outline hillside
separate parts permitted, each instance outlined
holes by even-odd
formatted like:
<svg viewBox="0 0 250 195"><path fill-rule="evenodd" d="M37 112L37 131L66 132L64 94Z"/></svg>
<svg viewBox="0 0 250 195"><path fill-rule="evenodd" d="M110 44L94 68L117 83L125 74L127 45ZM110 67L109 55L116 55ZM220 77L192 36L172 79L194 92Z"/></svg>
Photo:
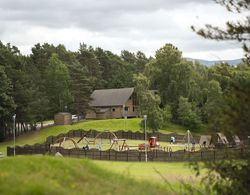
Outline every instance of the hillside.
<svg viewBox="0 0 250 195"><path fill-rule="evenodd" d="M205 60L199 59L185 58L189 61L195 61L200 63L201 64L205 65L209 67L215 65L213 64L226 63L230 65L236 65L242 63L242 60L241 59L229 60Z"/></svg>
<svg viewBox="0 0 250 195"><path fill-rule="evenodd" d="M0 159L0 194L122 194L166 194L168 190L165 186L154 184L144 181L137 181L130 178L107 171L99 167L88 160L64 158L33 156L23 156L21 157Z"/></svg>

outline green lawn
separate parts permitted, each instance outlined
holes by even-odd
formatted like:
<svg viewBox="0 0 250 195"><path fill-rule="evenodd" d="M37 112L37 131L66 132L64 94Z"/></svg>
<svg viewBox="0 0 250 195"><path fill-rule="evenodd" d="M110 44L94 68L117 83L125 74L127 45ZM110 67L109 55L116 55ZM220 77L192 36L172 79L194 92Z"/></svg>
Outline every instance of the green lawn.
<svg viewBox="0 0 250 195"><path fill-rule="evenodd" d="M125 162L105 161L94 161L94 163L105 169L115 173L119 173L135 179L139 181L145 181L143 180L149 181L155 183L163 183L167 182L175 186L177 185L181 185L181 182L192 183L198 185L199 181L200 181L200 177L195 177L195 174L193 170L189 168L189 164L185 162L167 162L169 163L161 162ZM202 170L201 174L202 178L206 172L205 170Z"/></svg>
<svg viewBox="0 0 250 195"><path fill-rule="evenodd" d="M0 159L0 194L16 194L17 191L21 194L47 194L88 194L116 194L166 194L173 187L175 189L180 192L181 181L198 184L199 178L195 178L194 174L188 167L186 163L139 163L97 161L93 161L81 159L58 158L34 156L19 156L15 158L8 158ZM56 126L50 127L30 133L26 135L19 136L16 141L17 145L40 143L44 142L47 137L51 135L56 135L67 132L72 129L81 129L112 130L114 131L123 129L135 131L140 130L139 124L141 119L113 119L111 120L85 121L65 126ZM168 128L159 131L166 133L176 132L184 134L187 130L177 125L171 124ZM13 141L0 143L0 152L6 153L6 145L13 145ZM128 140L128 145L136 145L143 141ZM171 185L164 183L164 177ZM14 182L16 184L16 188L11 188ZM159 143L163 146L168 143ZM100 188L103 184L105 189Z"/></svg>
<svg viewBox="0 0 250 195"><path fill-rule="evenodd" d="M102 167L98 166L90 160L67 158L61 158L41 156L20 156L16 157L12 157L3 159L0 160L0 194L80 194L129 194L147 194L151 195L156 194L169 194L170 190L168 186L159 184L153 183L148 180L136 180L121 174L113 173L107 169L108 165L107 163Z"/></svg>
<svg viewBox="0 0 250 195"><path fill-rule="evenodd" d="M140 121L143 120L138 118L135 118L131 119L120 119L98 120L92 120L79 122L72 125L58 126L54 126L46 128L17 137L16 142L17 145L33 144L37 143L41 143L45 141L47 137L53 135L57 135L61 133L65 133L73 129L83 129L88 130L92 129L99 130L108 130L115 131L125 129L125 130L140 131ZM186 130L182 127L174 124L170 124L166 129L162 130L160 130L160 132L165 133L171 133L173 132L181 134L185 134ZM0 151L4 154L6 154L6 148L9 144L9 146L13 145L13 141L8 141L0 143Z"/></svg>

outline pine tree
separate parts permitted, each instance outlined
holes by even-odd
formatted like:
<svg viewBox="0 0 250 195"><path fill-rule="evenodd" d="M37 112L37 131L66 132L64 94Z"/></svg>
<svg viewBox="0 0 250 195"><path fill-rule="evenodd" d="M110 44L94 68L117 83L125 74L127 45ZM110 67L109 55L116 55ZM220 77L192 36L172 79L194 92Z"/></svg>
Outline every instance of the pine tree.
<svg viewBox="0 0 250 195"><path fill-rule="evenodd" d="M71 91L73 98L73 109L77 112L78 116L78 120L80 114L86 114L86 112L89 107L90 98L91 92L91 88L90 81L88 78L87 71L86 67L85 67L80 64L76 62L73 65L69 66L70 75L71 77L70 81L71 85Z"/></svg>
<svg viewBox="0 0 250 195"><path fill-rule="evenodd" d="M48 98L50 103L51 111L51 116L57 112L62 111L64 110L65 106L66 106L72 101L72 97L69 89L70 85L70 78L67 66L60 60L59 59L57 54L52 54L51 58L49 60L49 64L46 70L46 89Z"/></svg>
<svg viewBox="0 0 250 195"><path fill-rule="evenodd" d="M4 70L4 66L0 66L0 106L0 141L2 141L5 137L5 120L7 120L7 118L11 118L11 114L12 115L15 108L15 104L12 95L12 87L11 82L7 76Z"/></svg>

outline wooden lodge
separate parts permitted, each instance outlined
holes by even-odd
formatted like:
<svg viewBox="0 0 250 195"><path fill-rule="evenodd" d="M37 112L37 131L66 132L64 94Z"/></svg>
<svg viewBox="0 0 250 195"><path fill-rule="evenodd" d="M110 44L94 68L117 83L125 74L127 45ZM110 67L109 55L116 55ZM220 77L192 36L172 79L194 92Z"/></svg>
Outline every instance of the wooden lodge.
<svg viewBox="0 0 250 195"><path fill-rule="evenodd" d="M127 117L129 118L138 117L139 113L139 108L134 88L121 88L117 89L107 89L95 90L91 96L92 100L89 105L93 108L87 112L86 119L106 119L123 118Z"/></svg>

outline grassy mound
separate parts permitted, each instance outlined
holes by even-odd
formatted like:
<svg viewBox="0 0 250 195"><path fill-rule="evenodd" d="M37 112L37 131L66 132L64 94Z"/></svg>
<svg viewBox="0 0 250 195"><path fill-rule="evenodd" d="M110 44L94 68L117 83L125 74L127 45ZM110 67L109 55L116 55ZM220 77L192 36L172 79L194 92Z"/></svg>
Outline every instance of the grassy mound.
<svg viewBox="0 0 250 195"><path fill-rule="evenodd" d="M110 172L99 167L88 160L80 159L61 158L37 156L21 156L13 158L7 158L0 160L0 194L76 194L166 194L168 190L166 186L154 184L144 181L137 181L127 177Z"/></svg>

